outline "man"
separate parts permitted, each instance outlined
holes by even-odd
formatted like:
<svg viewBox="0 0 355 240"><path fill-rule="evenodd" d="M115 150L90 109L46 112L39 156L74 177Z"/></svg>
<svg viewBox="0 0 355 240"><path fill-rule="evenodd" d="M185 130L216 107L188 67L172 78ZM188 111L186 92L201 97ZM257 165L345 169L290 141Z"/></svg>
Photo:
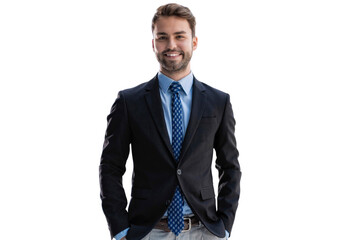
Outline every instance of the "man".
<svg viewBox="0 0 355 240"><path fill-rule="evenodd" d="M120 91L108 117L108 123L100 167L100 179L102 206L108 222L111 236L118 239L227 239L231 232L239 197L239 184L241 175L234 133L235 122L228 94L224 93L198 81L191 73L190 60L198 42L195 32L195 19L189 9L177 4L168 4L158 8L152 22L153 39L152 41L153 49L160 64L160 71L153 79L134 88ZM127 201L122 184L122 178L131 146L134 166L132 180L132 197L127 211ZM219 172L218 207L217 211L211 171L213 148L216 152L216 166Z"/></svg>

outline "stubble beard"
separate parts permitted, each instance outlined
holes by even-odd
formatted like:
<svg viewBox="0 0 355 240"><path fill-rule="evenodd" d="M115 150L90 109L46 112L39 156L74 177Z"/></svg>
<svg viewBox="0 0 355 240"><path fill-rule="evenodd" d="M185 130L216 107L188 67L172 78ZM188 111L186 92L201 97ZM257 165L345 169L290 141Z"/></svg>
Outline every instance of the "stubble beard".
<svg viewBox="0 0 355 240"><path fill-rule="evenodd" d="M172 60L166 60L164 57L165 52L157 54L157 59L160 64L161 68L167 73L172 74L182 72L187 68L192 57L192 54L185 52L180 51L182 58L183 59L179 62Z"/></svg>

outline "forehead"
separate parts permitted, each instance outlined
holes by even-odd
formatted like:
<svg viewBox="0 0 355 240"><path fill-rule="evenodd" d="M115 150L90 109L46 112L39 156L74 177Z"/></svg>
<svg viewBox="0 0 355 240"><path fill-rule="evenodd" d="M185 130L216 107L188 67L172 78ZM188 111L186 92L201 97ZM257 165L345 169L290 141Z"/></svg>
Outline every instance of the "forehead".
<svg viewBox="0 0 355 240"><path fill-rule="evenodd" d="M171 17L160 17L155 24L154 30L153 34L162 33L172 34L174 33L183 31L187 33L191 33L191 30L188 21L185 19L173 16L169 16Z"/></svg>

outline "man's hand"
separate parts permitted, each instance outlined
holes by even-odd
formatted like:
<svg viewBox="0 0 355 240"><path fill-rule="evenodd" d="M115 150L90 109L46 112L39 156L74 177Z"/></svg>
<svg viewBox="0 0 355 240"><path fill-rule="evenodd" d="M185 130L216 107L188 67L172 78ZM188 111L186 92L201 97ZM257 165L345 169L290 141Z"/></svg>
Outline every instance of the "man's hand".
<svg viewBox="0 0 355 240"><path fill-rule="evenodd" d="M126 240L126 237L124 237L119 240Z"/></svg>

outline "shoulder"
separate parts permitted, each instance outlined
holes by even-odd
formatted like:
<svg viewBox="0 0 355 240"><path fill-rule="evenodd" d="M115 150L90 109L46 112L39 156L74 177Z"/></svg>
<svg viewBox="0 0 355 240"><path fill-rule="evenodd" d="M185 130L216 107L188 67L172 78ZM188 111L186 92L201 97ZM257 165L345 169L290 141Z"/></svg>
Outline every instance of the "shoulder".
<svg viewBox="0 0 355 240"><path fill-rule="evenodd" d="M205 92L208 97L216 98L217 99L224 100L229 99L229 94L211 86L194 78L194 83L196 87L197 88L202 91Z"/></svg>
<svg viewBox="0 0 355 240"><path fill-rule="evenodd" d="M118 98L123 97L127 99L132 98L136 98L144 95L146 91L154 87L157 82L157 75L150 80L140 84L134 87L122 90L120 90L118 94Z"/></svg>

